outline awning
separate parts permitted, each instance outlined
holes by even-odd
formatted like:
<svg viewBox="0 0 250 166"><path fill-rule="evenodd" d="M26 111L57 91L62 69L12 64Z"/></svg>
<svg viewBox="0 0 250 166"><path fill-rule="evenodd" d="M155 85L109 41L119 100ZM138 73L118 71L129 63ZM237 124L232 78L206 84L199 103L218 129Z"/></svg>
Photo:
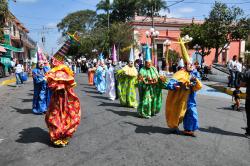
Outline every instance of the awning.
<svg viewBox="0 0 250 166"><path fill-rule="evenodd" d="M0 52L7 52L4 47L0 46Z"/></svg>
<svg viewBox="0 0 250 166"><path fill-rule="evenodd" d="M2 44L0 45L6 49L16 52L24 52L23 48L17 48L6 44Z"/></svg>

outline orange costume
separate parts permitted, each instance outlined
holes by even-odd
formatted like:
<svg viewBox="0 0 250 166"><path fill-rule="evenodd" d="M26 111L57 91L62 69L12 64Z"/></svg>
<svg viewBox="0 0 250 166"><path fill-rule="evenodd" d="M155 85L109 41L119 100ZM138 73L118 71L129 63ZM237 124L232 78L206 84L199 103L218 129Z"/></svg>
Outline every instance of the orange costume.
<svg viewBox="0 0 250 166"><path fill-rule="evenodd" d="M74 79L74 74L72 70L64 64L64 57L60 54L59 50L57 54L52 57L52 63L53 67L45 76L49 87L52 92L52 94L48 110L46 114L45 120L48 127L49 131L50 138L53 144L61 147L67 145L69 141L75 131L80 123L81 116L81 112L80 103L79 99L74 92L73 87L75 87L76 83ZM63 51L67 49L71 44L67 43L62 47Z"/></svg>
<svg viewBox="0 0 250 166"><path fill-rule="evenodd" d="M88 71L88 81L89 85L94 85L94 75L96 70L95 66L94 68L90 68Z"/></svg>

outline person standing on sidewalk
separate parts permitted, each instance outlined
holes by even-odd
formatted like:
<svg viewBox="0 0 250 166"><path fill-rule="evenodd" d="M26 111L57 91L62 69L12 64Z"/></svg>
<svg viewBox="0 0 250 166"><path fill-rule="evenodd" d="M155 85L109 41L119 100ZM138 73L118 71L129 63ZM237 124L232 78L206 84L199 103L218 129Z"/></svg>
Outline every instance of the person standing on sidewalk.
<svg viewBox="0 0 250 166"><path fill-rule="evenodd" d="M237 57L238 56L234 55L232 60L230 60L228 64L228 68L230 73L230 76L228 86L229 87L233 88L235 86L236 82L236 77L237 63Z"/></svg>
<svg viewBox="0 0 250 166"><path fill-rule="evenodd" d="M247 121L246 134L245 132L246 137L250 139L250 69L249 69L244 73L241 84L242 86L246 86L246 93L245 108Z"/></svg>
<svg viewBox="0 0 250 166"><path fill-rule="evenodd" d="M16 85L18 88L19 84L23 84L22 76L24 69L23 65L19 63L18 59L16 62L15 71L16 81Z"/></svg>

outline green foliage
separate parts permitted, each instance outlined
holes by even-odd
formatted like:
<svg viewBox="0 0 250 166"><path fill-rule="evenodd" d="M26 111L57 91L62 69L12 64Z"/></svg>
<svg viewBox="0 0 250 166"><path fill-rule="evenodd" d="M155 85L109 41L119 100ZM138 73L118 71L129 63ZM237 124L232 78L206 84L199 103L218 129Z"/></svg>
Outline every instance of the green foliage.
<svg viewBox="0 0 250 166"><path fill-rule="evenodd" d="M58 29L64 33L69 32L69 33L73 33L76 31L78 31L80 33L85 33L91 30L94 26L96 22L96 12L91 10L82 10L70 14L65 17L61 22L57 24Z"/></svg>
<svg viewBox="0 0 250 166"><path fill-rule="evenodd" d="M0 0L0 43L3 39L4 31L5 20L8 14L8 1L6 0Z"/></svg>
<svg viewBox="0 0 250 166"><path fill-rule="evenodd" d="M188 47L193 48L197 43L200 47L200 54L203 58L211 53L211 49L213 44L212 42L213 42L210 37L210 35L207 31L207 24L192 24L187 26L186 26L181 29L181 36L189 35L189 36L193 37L193 40L187 44L190 46Z"/></svg>
<svg viewBox="0 0 250 166"><path fill-rule="evenodd" d="M137 0L136 9L137 7L137 12L139 15L148 16L157 16L159 15L159 11L163 9L166 10L167 8L168 10L166 1L162 0Z"/></svg>
<svg viewBox="0 0 250 166"><path fill-rule="evenodd" d="M206 31L209 35L210 39L210 44L212 44L212 48L215 48L216 51L215 56L214 62L218 62L218 57L219 55L225 47L227 45L233 40L241 39L245 39L246 38L246 34L249 33L249 29L246 28L245 22L245 18L243 18L243 10L237 7L233 7L229 8L226 4L218 2L215 2L213 8L210 12L209 16L205 21Z"/></svg>
<svg viewBox="0 0 250 166"><path fill-rule="evenodd" d="M177 63L178 61L178 57L180 57L179 53L177 51L169 49L171 50L169 50L168 61L172 63Z"/></svg>

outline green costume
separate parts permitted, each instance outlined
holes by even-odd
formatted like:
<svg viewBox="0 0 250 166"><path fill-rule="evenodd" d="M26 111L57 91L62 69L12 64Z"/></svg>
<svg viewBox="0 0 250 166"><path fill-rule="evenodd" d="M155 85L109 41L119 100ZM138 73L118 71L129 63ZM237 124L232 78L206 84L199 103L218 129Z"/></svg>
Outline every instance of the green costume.
<svg viewBox="0 0 250 166"><path fill-rule="evenodd" d="M139 80L140 80L138 85L139 87L139 94L140 100L138 110L139 115L144 118L150 118L150 117L155 115L160 112L162 105L162 92L163 84L161 80L158 72L156 68L152 66L153 67L148 68L144 67L140 70L139 76Z"/></svg>
<svg viewBox="0 0 250 166"><path fill-rule="evenodd" d="M117 71L118 90L118 94L120 101L121 105L128 107L132 107L136 108L138 105L136 98L136 91L137 77L138 73L135 67L133 67L125 66L125 67Z"/></svg>

